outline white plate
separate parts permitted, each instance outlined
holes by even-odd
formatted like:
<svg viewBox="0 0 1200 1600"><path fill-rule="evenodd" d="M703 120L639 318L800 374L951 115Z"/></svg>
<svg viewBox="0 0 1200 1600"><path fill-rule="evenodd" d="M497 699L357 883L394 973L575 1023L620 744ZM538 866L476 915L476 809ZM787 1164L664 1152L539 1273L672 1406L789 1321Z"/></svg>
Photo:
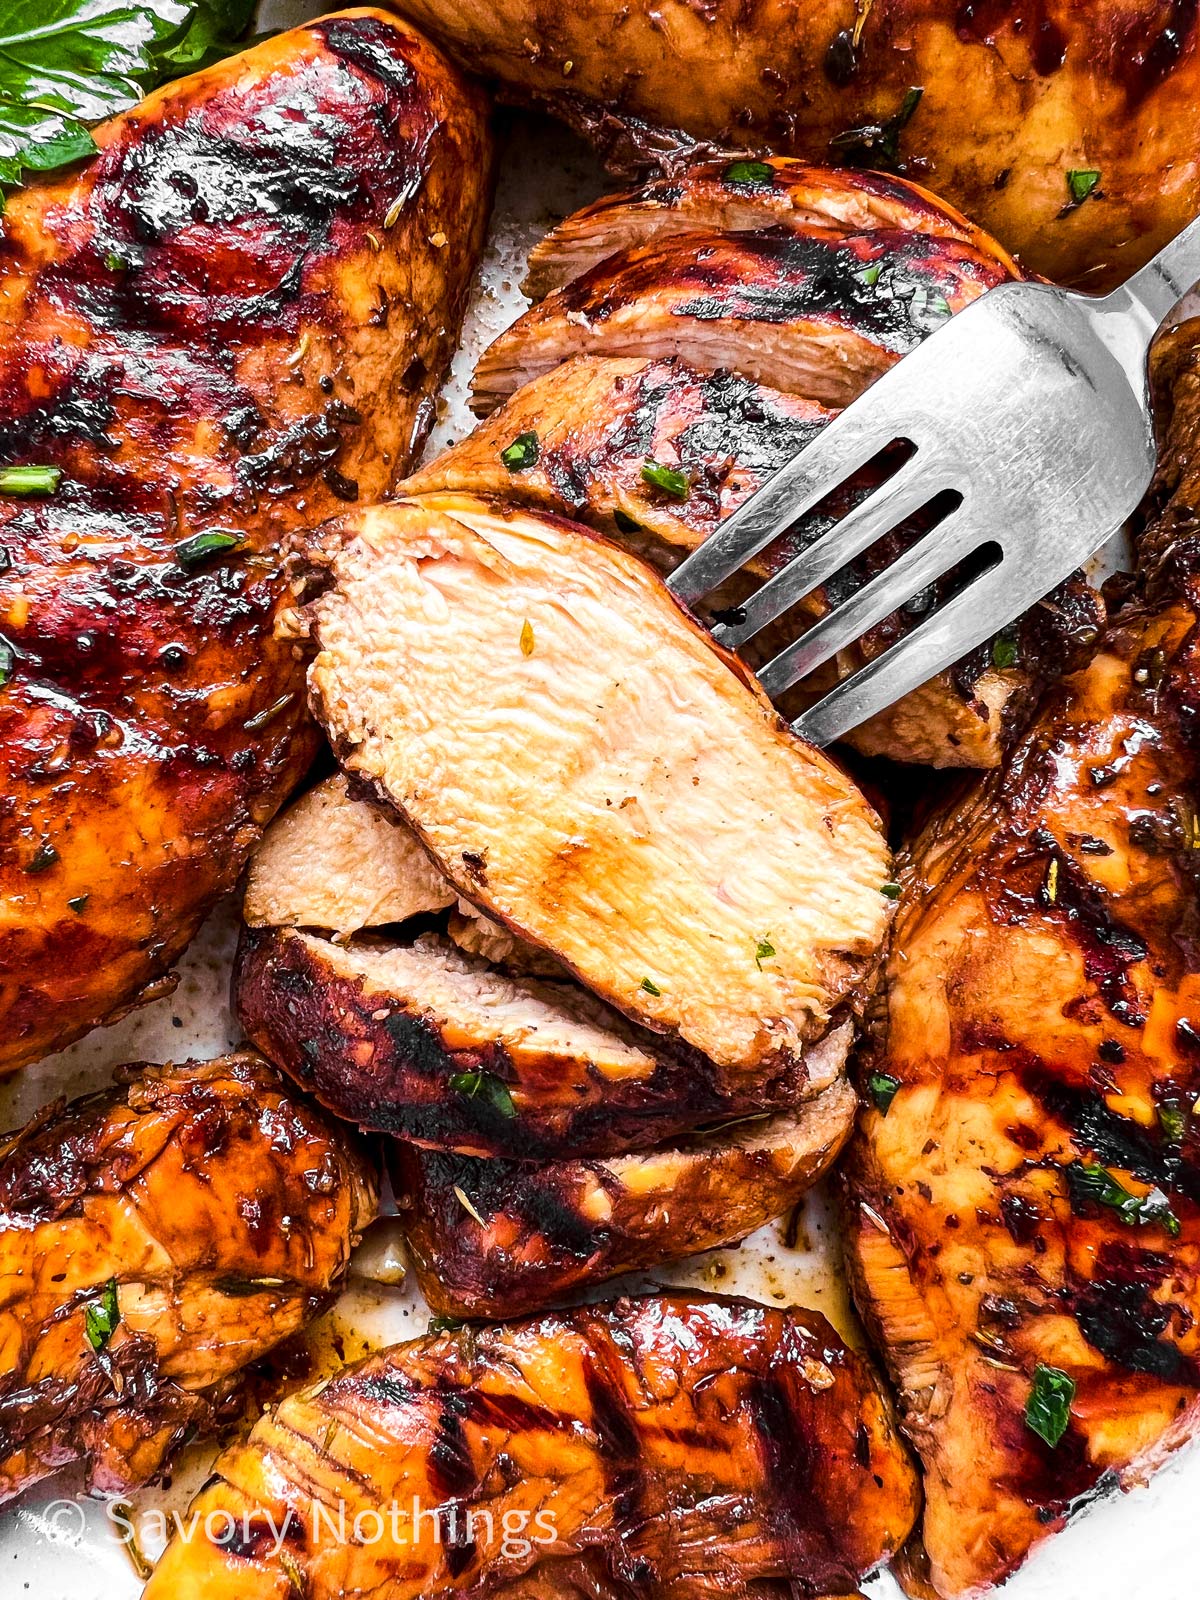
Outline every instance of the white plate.
<svg viewBox="0 0 1200 1600"><path fill-rule="evenodd" d="M1003 1591L1004 1600L1129 1600L1131 1593L1161 1600L1198 1600L1191 1519L1200 1496L1200 1452L1183 1451L1147 1488L1098 1503L1039 1551ZM479 353L527 304L518 289L528 251L553 223L600 193L604 178L588 154L558 127L530 118L514 118L505 141L493 227L458 354L430 444L430 455L471 429L464 396ZM47 1101L103 1087L121 1062L212 1057L240 1040L228 1002L229 967L236 933L236 910L230 900L217 909L181 964L178 991L22 1073L0 1091L0 1128L16 1126ZM136 1600L142 1585L104 1507L78 1499L78 1482L64 1473L0 1512L0 1600L31 1593L38 1600ZM767 1226L736 1250L717 1251L620 1287L669 1284L745 1294L768 1303L797 1303L820 1309L848 1338L861 1343L839 1271L837 1242L825 1198L818 1192L807 1203L799 1248L785 1248L777 1225ZM427 1315L416 1289L382 1290L359 1283L344 1295L317 1332L320 1347L337 1336L348 1358L423 1331ZM166 1513L181 1511L209 1468L211 1448L195 1447L180 1464L170 1487L135 1496L135 1513L147 1554L154 1555ZM327 8L300 0L267 0L260 17L264 28L288 25ZM899 1587L885 1574L865 1587L872 1600L899 1600ZM393 1247L383 1237L364 1247L374 1252Z"/></svg>

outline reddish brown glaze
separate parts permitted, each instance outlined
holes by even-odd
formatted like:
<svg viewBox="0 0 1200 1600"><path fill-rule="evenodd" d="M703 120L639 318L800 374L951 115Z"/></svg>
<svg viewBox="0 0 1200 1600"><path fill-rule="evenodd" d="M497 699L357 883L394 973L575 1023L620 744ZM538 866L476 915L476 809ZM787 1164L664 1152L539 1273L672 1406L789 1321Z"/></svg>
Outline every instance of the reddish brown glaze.
<svg viewBox="0 0 1200 1600"><path fill-rule="evenodd" d="M448 358L485 216L489 154L481 102L418 34L376 12L331 16L165 89L97 132L101 153L75 177L33 184L10 198L0 250L0 462L58 465L63 482L47 499L0 498L0 637L8 681L0 689L4 823L0 835L0 1071L65 1043L163 977L216 896L232 883L258 833L307 762L314 747L303 709L303 664L294 645L272 633L287 587L280 542L356 498L378 497L406 468L431 419L431 393ZM207 553L192 541L215 533L226 537Z"/></svg>
<svg viewBox="0 0 1200 1600"><path fill-rule="evenodd" d="M81 1462L95 1490L121 1494L151 1479L186 1431L206 1428L237 1395L241 1370L309 1321L332 1296L358 1234L375 1214L375 1182L351 1136L293 1097L267 1063L247 1054L205 1063L127 1069L122 1087L66 1106L52 1106L0 1149L0 1501L68 1463ZM105 1322L105 1294L115 1296L116 1325Z"/></svg>
<svg viewBox="0 0 1200 1600"><path fill-rule="evenodd" d="M169 1546L146 1590L146 1600L282 1600L299 1586L313 1600L367 1592L381 1600L428 1600L458 1592L487 1597L520 1580L519 1594L547 1594L538 1584L580 1556L605 1595L634 1593L648 1600L714 1600L717 1595L760 1595L763 1581L784 1579L792 1595L844 1595L903 1540L918 1506L915 1478L870 1370L817 1314L763 1308L744 1301L677 1297L617 1301L500 1327L465 1330L395 1347L283 1402L218 1463L216 1479L194 1503L199 1528L221 1526L220 1511L231 1512L240 1536L220 1546L203 1535ZM339 1542L311 1515L314 1505L383 1508L382 1538ZM268 1533L267 1513L289 1530L280 1555ZM411 1521L414 1495L426 1515L418 1526Z"/></svg>
<svg viewBox="0 0 1200 1600"><path fill-rule="evenodd" d="M1200 939L1198 935L1200 618L1200 323L1179 333L1160 364L1174 412L1158 488L1164 508L1142 543L1143 589L1111 624L1091 665L1056 690L1005 765L962 805L934 818L911 849L872 1067L896 1093L889 1109L866 1114L849 1177L850 1239L860 1302L883 1345L901 1390L903 1417L927 1468L922 1562L938 1595L959 1596L1006 1577L1078 1501L1113 1481L1138 1477L1196 1429L1200 1391ZM1025 1414L1039 1365L1067 1373L1076 1388L1063 1438L1053 1447L1028 1426Z"/></svg>
<svg viewBox="0 0 1200 1600"><path fill-rule="evenodd" d="M353 970L353 944L344 955L325 940L293 929L243 929L234 973L234 999L240 1023L258 1047L328 1108L349 1121L435 1148L524 1159L571 1154L597 1154L641 1148L702 1123L787 1106L814 1090L803 1058L794 1057L776 1074L751 1083L732 1078L696 1052L612 1019L646 1051L650 1071L606 1076L589 1061L557 1051L511 1053L501 1044L445 1033L406 1001ZM482 1072L504 1084L511 1102L499 1110L491 1097L452 1090L451 1077ZM818 1087L823 1087L841 1058L821 1064ZM578 992L572 983L545 983L546 991Z"/></svg>
<svg viewBox="0 0 1200 1600"><path fill-rule="evenodd" d="M934 188L1020 254L1027 267L1052 277L1112 285L1142 263L1200 210L1200 137L1193 109L1200 97L1200 31L1197 0L807 0L663 0L651 7L631 7L619 0L566 10L555 0L403 0L403 11L447 40L470 65L500 80L514 96L547 104L599 142L617 164L644 168L688 157L689 138L903 172ZM1072 205L1066 177L1070 170L1100 172L1102 180L1084 204Z"/></svg>

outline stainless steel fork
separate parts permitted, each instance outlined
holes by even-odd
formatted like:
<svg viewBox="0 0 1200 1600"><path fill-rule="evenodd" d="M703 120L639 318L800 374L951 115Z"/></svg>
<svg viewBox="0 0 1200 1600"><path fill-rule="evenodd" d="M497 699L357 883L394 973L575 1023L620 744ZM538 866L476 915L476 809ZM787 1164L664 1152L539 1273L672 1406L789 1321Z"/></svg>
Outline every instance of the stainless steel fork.
<svg viewBox="0 0 1200 1600"><path fill-rule="evenodd" d="M760 587L714 633L728 647L739 648L907 518L957 495L957 506L895 561L820 618L758 673L769 695L781 694L962 563L970 563L962 587L898 641L832 689L793 724L798 734L825 746L938 673L1015 620L1092 556L1134 514L1156 466L1146 360L1151 341L1165 317L1200 276L1200 223L1198 219L1122 287L1101 299L1037 283L1002 284L960 313L896 365L827 426L676 569L669 585L689 605L705 598L844 481L897 441L912 451L894 474Z"/></svg>

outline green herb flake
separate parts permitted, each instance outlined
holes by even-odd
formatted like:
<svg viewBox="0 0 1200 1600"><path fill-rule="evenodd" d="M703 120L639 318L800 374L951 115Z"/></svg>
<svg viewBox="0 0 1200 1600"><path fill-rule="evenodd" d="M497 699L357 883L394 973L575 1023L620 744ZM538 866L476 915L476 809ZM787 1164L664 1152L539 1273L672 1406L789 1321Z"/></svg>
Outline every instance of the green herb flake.
<svg viewBox="0 0 1200 1600"><path fill-rule="evenodd" d="M107 1346L120 1321L116 1279L111 1277L103 1287L97 1299L89 1301L84 1308L85 1330L88 1341L94 1351L99 1352Z"/></svg>
<svg viewBox="0 0 1200 1600"><path fill-rule="evenodd" d="M1176 1099L1160 1103L1157 1107L1157 1118L1166 1143L1176 1145L1182 1143L1186 1129L1187 1111L1185 1106Z"/></svg>
<svg viewBox="0 0 1200 1600"><path fill-rule="evenodd" d="M509 472L514 473L533 467L539 461L540 449L538 435L532 431L520 433L505 449L500 452L500 460Z"/></svg>
<svg viewBox="0 0 1200 1600"><path fill-rule="evenodd" d="M213 557L239 548L243 542L242 535L222 530L210 530L193 536L175 546L174 554L177 564L187 570L192 570Z"/></svg>
<svg viewBox="0 0 1200 1600"><path fill-rule="evenodd" d="M875 287L879 282L883 269L883 262L875 262L853 274L856 280L866 287Z"/></svg>
<svg viewBox="0 0 1200 1600"><path fill-rule="evenodd" d="M1019 659L1019 646L1014 633L1006 630L995 637L993 641L991 655L993 666L999 670L1006 670L1015 666Z"/></svg>
<svg viewBox="0 0 1200 1600"><path fill-rule="evenodd" d="M643 991L655 997L661 996L662 992L661 988L648 977L644 977L641 982L640 987Z"/></svg>
<svg viewBox="0 0 1200 1600"><path fill-rule="evenodd" d="M640 475L642 482L658 490L672 499L682 501L687 499L690 487L686 474L678 470L649 459L641 466Z"/></svg>
<svg viewBox="0 0 1200 1600"><path fill-rule="evenodd" d="M763 961L776 956L776 951L768 936L759 939L756 945L755 954L756 965L761 972Z"/></svg>
<svg viewBox="0 0 1200 1600"><path fill-rule="evenodd" d="M24 465L0 469L0 492L20 497L48 496L56 491L63 477L62 469L56 466Z"/></svg>
<svg viewBox="0 0 1200 1600"><path fill-rule="evenodd" d="M889 1074L873 1070L868 1077L867 1084L873 1103L882 1116L886 1117L900 1086L900 1080Z"/></svg>
<svg viewBox="0 0 1200 1600"><path fill-rule="evenodd" d="M463 1319L447 1315L436 1315L430 1318L427 1328L429 1334L434 1335L461 1330L465 1325Z"/></svg>
<svg viewBox="0 0 1200 1600"><path fill-rule="evenodd" d="M40 874L47 871L59 861L59 852L49 840L43 839L36 852L24 869L27 874Z"/></svg>
<svg viewBox="0 0 1200 1600"><path fill-rule="evenodd" d="M1071 207L1077 207L1096 193L1103 173L1097 169L1070 169L1066 174L1066 181Z"/></svg>
<svg viewBox="0 0 1200 1600"><path fill-rule="evenodd" d="M1179 1237L1181 1225L1162 1189L1153 1188L1144 1196L1133 1195L1106 1167L1083 1161L1073 1161L1063 1168L1072 1207L1077 1210L1082 1204L1091 1203L1112 1210L1123 1224L1128 1227L1155 1225L1162 1226L1171 1238Z"/></svg>
<svg viewBox="0 0 1200 1600"><path fill-rule="evenodd" d="M16 659L15 649L7 639L0 635L0 688L6 686L11 680L15 669Z"/></svg>
<svg viewBox="0 0 1200 1600"><path fill-rule="evenodd" d="M901 897L902 891L902 886L899 882L891 881L880 886L880 893L889 900L896 901Z"/></svg>
<svg viewBox="0 0 1200 1600"><path fill-rule="evenodd" d="M68 899L67 902L69 909L77 915L81 915L89 902L90 897L90 893L85 893L79 896Z"/></svg>
<svg viewBox="0 0 1200 1600"><path fill-rule="evenodd" d="M912 86L907 91L896 113L886 120L856 126L834 136L829 145L850 165L871 167L881 170L896 170L899 162L901 135L915 113L923 97L924 87Z"/></svg>
<svg viewBox="0 0 1200 1600"><path fill-rule="evenodd" d="M494 1074L481 1069L473 1071L453 1073L449 1078L449 1088L471 1100L481 1100L501 1116L509 1120L517 1114L512 1095L506 1083Z"/></svg>
<svg viewBox="0 0 1200 1600"><path fill-rule="evenodd" d="M534 653L535 645L535 637L533 627L527 618L523 624L520 635L520 647L522 655L528 658Z"/></svg>
<svg viewBox="0 0 1200 1600"><path fill-rule="evenodd" d="M741 187L770 187L774 185L775 179L774 169L765 162L749 160L734 161L723 170L722 181L727 185Z"/></svg>
<svg viewBox="0 0 1200 1600"><path fill-rule="evenodd" d="M1035 1368L1031 1390L1026 1403L1024 1417L1027 1426L1053 1449L1057 1447L1068 1427L1070 1418L1070 1407L1076 1391L1074 1380L1064 1371L1039 1363Z"/></svg>

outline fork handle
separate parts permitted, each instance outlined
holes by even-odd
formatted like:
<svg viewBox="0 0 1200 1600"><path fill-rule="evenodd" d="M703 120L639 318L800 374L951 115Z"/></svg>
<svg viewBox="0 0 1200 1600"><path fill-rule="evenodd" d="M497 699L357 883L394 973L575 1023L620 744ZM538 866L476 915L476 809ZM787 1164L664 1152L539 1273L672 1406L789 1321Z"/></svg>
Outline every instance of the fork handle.
<svg viewBox="0 0 1200 1600"><path fill-rule="evenodd" d="M1105 299L1114 310L1137 310L1149 317L1155 330L1185 294L1200 282L1200 217L1180 233L1145 266Z"/></svg>

